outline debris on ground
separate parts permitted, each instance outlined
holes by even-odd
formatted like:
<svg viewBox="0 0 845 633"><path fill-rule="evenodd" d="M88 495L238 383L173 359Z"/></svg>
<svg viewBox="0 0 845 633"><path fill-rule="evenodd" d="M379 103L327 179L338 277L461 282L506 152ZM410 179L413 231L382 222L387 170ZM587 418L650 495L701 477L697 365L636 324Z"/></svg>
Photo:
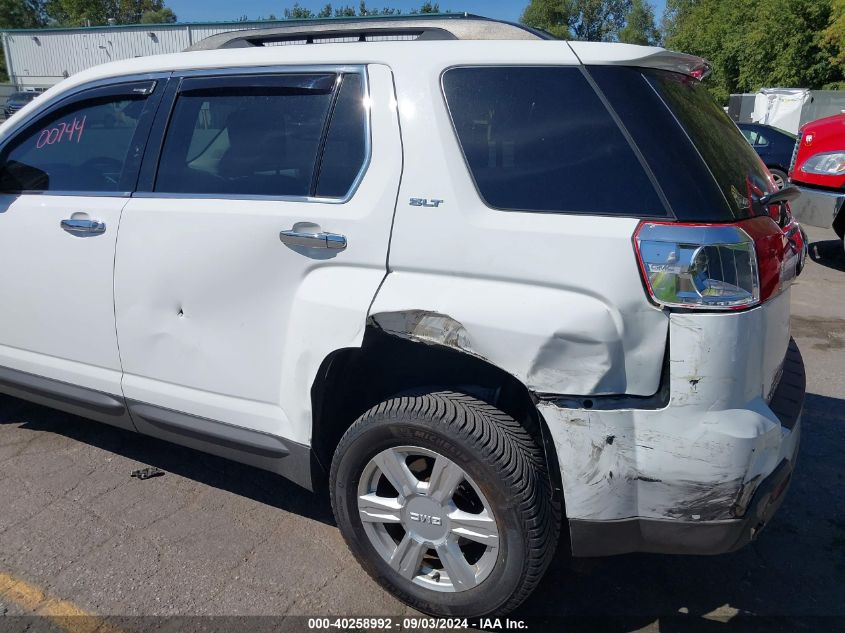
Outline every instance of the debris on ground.
<svg viewBox="0 0 845 633"><path fill-rule="evenodd" d="M147 467L135 470L131 473L131 477L136 478L140 480L144 480L164 475L165 471L155 467Z"/></svg>

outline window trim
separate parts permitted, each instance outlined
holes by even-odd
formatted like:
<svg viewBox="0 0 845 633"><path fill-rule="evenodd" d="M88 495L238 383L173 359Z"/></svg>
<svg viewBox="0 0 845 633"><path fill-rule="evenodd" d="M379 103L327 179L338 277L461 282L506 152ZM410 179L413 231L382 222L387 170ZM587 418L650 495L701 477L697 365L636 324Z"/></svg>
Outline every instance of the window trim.
<svg viewBox="0 0 845 633"><path fill-rule="evenodd" d="M242 66L225 68L195 69L172 72L171 78L176 88L168 93L166 102L162 103L152 125L152 132L141 164L139 181L131 197L146 199L179 199L267 201L332 204L345 204L355 196L370 167L372 160L372 113L370 108L366 108L365 123L365 156L362 164L346 195L342 197L304 196L283 196L247 194L181 193L156 192L152 190L159 170L164 143L181 89L182 80L199 77L224 77L242 75L270 75L332 73L337 75L358 74L362 77L363 97L367 102L371 97L369 75L366 64L321 64L311 65ZM324 137L328 132L334 112L332 110L327 117L323 132ZM322 156L319 156L319 164L315 164L315 173L318 177L322 167ZM335 89L335 98L339 90L339 84Z"/></svg>
<svg viewBox="0 0 845 633"><path fill-rule="evenodd" d="M103 88L115 88L121 85L153 81L158 82L153 92L147 95L143 114L157 106L171 73L168 71L111 77L81 84L46 100L43 105L15 123L0 141L0 158L4 154L8 146L23 132L39 119L49 115L58 110L90 98L86 93ZM56 190L21 190L19 191L0 191L0 195L28 195L78 197L99 197L130 198L133 191L78 191ZM152 117L146 129L136 128L136 134L141 133L148 136L154 120ZM136 169L134 180L137 184L143 159ZM115 96L121 95L120 91L116 91ZM133 94L126 91L127 95Z"/></svg>
<svg viewBox="0 0 845 633"><path fill-rule="evenodd" d="M675 216L669 205L650 168L628 132L622 125L617 113L611 109L605 96L594 83L582 64L578 63L496 63L476 64L455 64L442 69L438 80L441 96L452 131L452 136L469 178L481 203L490 210L511 213L527 213L568 216L622 218L647 220L651 219L674 220ZM610 213L566 211L535 209L520 209L497 207L489 203L482 193L466 156L445 91L444 79L448 72L457 69L488 69L491 68L572 68L581 72L588 86L602 104L616 127L627 143L664 208L664 214L626 213Z"/></svg>

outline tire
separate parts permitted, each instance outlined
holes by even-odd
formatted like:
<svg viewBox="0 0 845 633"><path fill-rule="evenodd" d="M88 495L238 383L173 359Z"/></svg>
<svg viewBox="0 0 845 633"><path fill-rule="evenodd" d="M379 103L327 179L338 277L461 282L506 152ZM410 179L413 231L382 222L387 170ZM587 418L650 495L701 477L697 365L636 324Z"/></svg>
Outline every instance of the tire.
<svg viewBox="0 0 845 633"><path fill-rule="evenodd" d="M777 168L769 168L770 173L771 173L775 180L775 182L778 186L778 189L782 189L788 182L788 174L782 170Z"/></svg>
<svg viewBox="0 0 845 633"><path fill-rule="evenodd" d="M560 528L560 504L552 490L543 453L526 429L504 412L471 396L446 391L388 400L365 412L346 432L335 451L330 478L332 504L337 523L354 556L373 579L408 605L427 614L465 618L506 614L520 604L536 587L553 557Z"/></svg>

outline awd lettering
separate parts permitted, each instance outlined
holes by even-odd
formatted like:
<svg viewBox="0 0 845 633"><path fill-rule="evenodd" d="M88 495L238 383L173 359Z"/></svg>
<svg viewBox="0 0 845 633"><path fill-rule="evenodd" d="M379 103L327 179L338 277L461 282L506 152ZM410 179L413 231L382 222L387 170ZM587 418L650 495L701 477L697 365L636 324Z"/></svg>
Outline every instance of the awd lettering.
<svg viewBox="0 0 845 633"><path fill-rule="evenodd" d="M414 512L410 512L410 519L421 523L425 523L437 526L441 525L442 521L440 517L424 514Z"/></svg>

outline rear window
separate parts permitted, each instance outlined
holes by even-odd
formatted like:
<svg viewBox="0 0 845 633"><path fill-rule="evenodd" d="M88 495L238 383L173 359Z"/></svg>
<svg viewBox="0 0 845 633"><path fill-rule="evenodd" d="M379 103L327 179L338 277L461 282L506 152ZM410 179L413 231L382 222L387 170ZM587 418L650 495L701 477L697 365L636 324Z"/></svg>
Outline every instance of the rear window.
<svg viewBox="0 0 845 633"><path fill-rule="evenodd" d="M691 222L722 222L745 218L766 212L748 201L749 183L766 191L769 186L765 169L754 151L722 108L711 97L704 83L686 76L666 71L611 65L587 66L588 72L617 114L655 176L674 216L679 220Z"/></svg>
<svg viewBox="0 0 845 633"><path fill-rule="evenodd" d="M498 209L629 216L666 216L667 212L632 148L578 67L473 67L451 69L443 75L443 89L455 129L468 166L479 193L488 206Z"/></svg>
<svg viewBox="0 0 845 633"><path fill-rule="evenodd" d="M744 138L726 112L714 100L702 82L688 76L670 72L650 71L645 73L646 78L678 120L705 162L735 215L742 217L767 213L754 202L757 198L773 189L767 170L757 154Z"/></svg>

